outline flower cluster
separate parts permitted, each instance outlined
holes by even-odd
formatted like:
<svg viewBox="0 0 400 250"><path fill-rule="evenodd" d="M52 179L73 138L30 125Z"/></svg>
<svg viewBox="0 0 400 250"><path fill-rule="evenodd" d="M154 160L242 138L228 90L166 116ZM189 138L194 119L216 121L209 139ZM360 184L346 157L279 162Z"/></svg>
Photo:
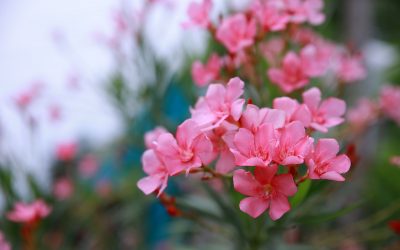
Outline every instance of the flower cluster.
<svg viewBox="0 0 400 250"><path fill-rule="evenodd" d="M25 223L30 224L35 223L46 217L50 214L51 210L51 209L44 201L40 200L37 200L32 203L29 204L20 202L16 203L14 209L10 212L7 214L7 218L12 221L20 223Z"/></svg>
<svg viewBox="0 0 400 250"><path fill-rule="evenodd" d="M319 36L311 30L304 27L306 25L318 25L324 22L326 16L322 13L323 7L323 0L260 0L252 1L247 8L240 12L221 18L217 24L213 23L210 19L209 14L212 8L212 0L204 0L200 2L194 2L189 6L188 13L190 26L197 26L209 30L215 41L226 48L226 54L222 56L213 53L205 64L199 61L195 61L192 66L192 76L195 83L199 86L204 86L212 82L232 77L235 70L254 67L265 62L271 67L265 70L270 82L276 85L285 93L289 93L307 86L312 78L325 76L329 72L333 73L339 83L349 83L361 80L366 77L366 71L362 63L362 56ZM242 75L250 79L255 77L252 70L241 70ZM260 59L259 50L262 55Z"/></svg>
<svg viewBox="0 0 400 250"><path fill-rule="evenodd" d="M312 136L313 131L327 132L331 127L342 124L346 105L342 100L335 98L321 99L321 94L318 88L311 88L303 93L303 104L288 97L280 97L273 100L273 108L262 107L248 103L243 98L244 82L237 77L229 80L226 86L222 84L210 84L204 97L200 97L191 112L191 117L178 126L175 136L160 127L145 136L147 149L142 157L143 169L149 175L138 182L138 186L146 195L155 192L159 195L165 190L169 177L178 175L212 171L215 176L233 176L233 183L235 190L249 197L242 200L239 205L241 210L255 218L269 208L269 215L274 220L278 219L291 208L287 198L297 193L297 184L306 179L324 179L336 181L345 181L342 175L350 169L350 160L345 154L338 155L340 146L336 140L330 138L315 140ZM304 163L308 169L303 176L299 176L299 168ZM209 166L214 162L215 169Z"/></svg>

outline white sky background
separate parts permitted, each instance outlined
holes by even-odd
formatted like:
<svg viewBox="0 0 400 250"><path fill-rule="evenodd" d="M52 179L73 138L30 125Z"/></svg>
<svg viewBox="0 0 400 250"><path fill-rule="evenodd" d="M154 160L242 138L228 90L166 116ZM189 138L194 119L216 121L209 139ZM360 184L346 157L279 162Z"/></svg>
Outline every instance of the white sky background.
<svg viewBox="0 0 400 250"><path fill-rule="evenodd" d="M4 154L13 155L15 172L17 179L16 184L24 194L25 187L22 174L26 171L33 173L42 183L48 183L49 168L56 145L81 138L87 139L95 145L103 145L113 140L120 133L122 125L117 114L102 92L102 85L115 67L110 51L96 41L96 34L111 35L113 28L113 14L121 5L122 1L112 0L0 0L0 149ZM156 53L166 58L175 59L176 54L183 48L200 52L204 44L204 34L192 30L189 36L181 27L181 22L185 20L187 3L191 0L162 0L173 3L172 10L162 6L155 10L147 25L147 34ZM40 122L40 126L32 139L26 128L20 114L14 104L13 98L30 87L34 81L44 82L45 88L30 110ZM61 106L61 121L54 123L49 119L48 108L53 105ZM68 87L68 79L74 75L78 75L80 80L78 90ZM128 0L123 3L133 10L142 4L142 0ZM224 7L224 0L215 0L215 14ZM62 43L54 43L54 36L62 37ZM233 1L244 4L243 0Z"/></svg>

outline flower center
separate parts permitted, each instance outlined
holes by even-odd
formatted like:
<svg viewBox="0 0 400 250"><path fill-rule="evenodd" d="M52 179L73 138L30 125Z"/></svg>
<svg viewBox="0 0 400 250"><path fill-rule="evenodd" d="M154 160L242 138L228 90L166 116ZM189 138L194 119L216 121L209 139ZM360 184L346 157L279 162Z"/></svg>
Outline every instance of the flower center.
<svg viewBox="0 0 400 250"><path fill-rule="evenodd" d="M193 153L191 150L189 150L185 149L187 150L182 150L180 153L180 157L182 162L190 162L188 161L192 160L194 154Z"/></svg>

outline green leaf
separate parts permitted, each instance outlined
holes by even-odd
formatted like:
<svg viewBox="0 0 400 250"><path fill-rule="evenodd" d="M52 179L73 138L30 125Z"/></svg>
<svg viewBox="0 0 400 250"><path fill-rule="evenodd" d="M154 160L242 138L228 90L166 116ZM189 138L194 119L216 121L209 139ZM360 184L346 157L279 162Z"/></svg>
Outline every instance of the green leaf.
<svg viewBox="0 0 400 250"><path fill-rule="evenodd" d="M290 199L291 207L294 208L301 204L307 196L310 190L311 185L311 181L312 180L308 179L307 180L303 182L298 186L298 190L295 196L291 197Z"/></svg>

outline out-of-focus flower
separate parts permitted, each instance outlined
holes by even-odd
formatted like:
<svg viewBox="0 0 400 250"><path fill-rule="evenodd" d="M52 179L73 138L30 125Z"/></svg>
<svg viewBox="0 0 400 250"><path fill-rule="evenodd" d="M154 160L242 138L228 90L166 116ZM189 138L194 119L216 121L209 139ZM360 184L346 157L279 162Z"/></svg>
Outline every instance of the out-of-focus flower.
<svg viewBox="0 0 400 250"><path fill-rule="evenodd" d="M73 194L74 188L73 184L70 179L66 178L61 178L57 180L56 181L54 184L53 192L56 198L60 200L65 200L69 198Z"/></svg>
<svg viewBox="0 0 400 250"><path fill-rule="evenodd" d="M194 1L190 3L187 10L187 14L189 18L189 21L183 23L183 27L188 28L193 26L197 26L203 28L207 28L210 23L209 16L212 6L212 1L210 0L201 0L201 2L194 2Z"/></svg>
<svg viewBox="0 0 400 250"><path fill-rule="evenodd" d="M308 168L308 175L310 179L324 179L336 181L344 181L344 178L341 174L347 173L350 168L351 163L349 158L345 155L336 155L339 151L339 146L338 142L334 139L320 139L317 144L314 151L309 155L306 161Z"/></svg>
<svg viewBox="0 0 400 250"><path fill-rule="evenodd" d="M338 63L335 70L337 77L340 81L346 83L350 83L358 81L365 79L367 75L365 67L363 64L362 57L359 55L348 55L344 54L339 56Z"/></svg>
<svg viewBox="0 0 400 250"><path fill-rule="evenodd" d="M43 200L37 200L32 203L28 203L18 202L14 205L14 209L8 213L6 215L9 220L20 223L34 223L46 217L50 214L51 210L51 206L50 208Z"/></svg>
<svg viewBox="0 0 400 250"><path fill-rule="evenodd" d="M390 220L388 224L390 229L397 234L400 235L400 220Z"/></svg>
<svg viewBox="0 0 400 250"><path fill-rule="evenodd" d="M33 84L26 90L17 95L14 99L15 100L15 104L22 110L24 110L29 106L31 105L33 101L37 98L44 87L44 83L40 81L36 81L38 82L31 83Z"/></svg>
<svg viewBox="0 0 400 250"><path fill-rule="evenodd" d="M262 1L258 0L253 2L251 8L254 14L261 25L265 31L276 31L285 30L286 26L289 21L289 16L280 5L277 1Z"/></svg>
<svg viewBox="0 0 400 250"><path fill-rule="evenodd" d="M337 98L332 97L325 100L321 102L321 93L319 89L315 87L303 92L303 101L311 112L312 117L310 125L313 129L317 130L324 133L328 132L328 128L336 126L342 123L345 120L341 117L344 115L346 109L346 105L344 101Z"/></svg>
<svg viewBox="0 0 400 250"><path fill-rule="evenodd" d="M57 146L56 153L57 159L63 161L69 161L73 160L76 156L78 148L76 143L72 142L68 143L64 143Z"/></svg>
<svg viewBox="0 0 400 250"><path fill-rule="evenodd" d="M85 178L89 178L95 175L97 171L99 168L99 163L96 157L97 156L95 156L91 154L86 154L79 163L78 168L80 175Z"/></svg>
<svg viewBox="0 0 400 250"><path fill-rule="evenodd" d="M271 81L279 86L281 90L287 93L293 92L293 91L301 88L305 86L309 83L309 79L305 73L303 67L302 63L299 57L293 52L289 52L284 58L282 64L282 68L270 68L268 71L268 75Z"/></svg>
<svg viewBox="0 0 400 250"><path fill-rule="evenodd" d="M377 119L378 115L378 112L379 108L377 104L369 99L365 98L361 98L363 99L358 100L357 105L349 110L347 113L347 120L353 129L359 132L363 131L366 128L373 122Z"/></svg>
<svg viewBox="0 0 400 250"><path fill-rule="evenodd" d="M196 122L190 119L182 123L178 128L176 134L176 138L174 138L172 134L168 133L163 134L158 137L156 150L162 158L167 167L169 172L172 175L185 171L188 173L193 169L201 167L203 165L209 164L214 159L213 147L211 142L200 129Z"/></svg>
<svg viewBox="0 0 400 250"><path fill-rule="evenodd" d="M206 85L213 81L217 80L219 77L220 72L221 68L221 59L218 55L214 53L210 57L205 65L204 65L199 61L195 61L192 66L192 72L191 70L193 80L197 85L201 87Z"/></svg>
<svg viewBox="0 0 400 250"><path fill-rule="evenodd" d="M7 240L5 238L2 232L0 230L0 250L11 250L11 246Z"/></svg>
<svg viewBox="0 0 400 250"><path fill-rule="evenodd" d="M300 55L304 71L310 77L319 77L324 75L327 71L331 65L332 61L332 56L334 52L334 48L330 44L319 42L321 43L310 44L306 46L301 50Z"/></svg>
<svg viewBox="0 0 400 250"><path fill-rule="evenodd" d="M219 126L224 120L238 121L241 115L244 102L244 99L239 98L243 95L244 82L237 77L230 79L226 87L221 84L212 84L209 86L205 97L199 99L195 106L195 108L191 110L192 118L201 128L203 130L209 130Z"/></svg>
<svg viewBox="0 0 400 250"><path fill-rule="evenodd" d="M279 64L279 56L283 51L285 46L285 42L283 39L279 38L274 38L260 45L260 48L263 54L267 60L270 65L275 66Z"/></svg>
<svg viewBox="0 0 400 250"><path fill-rule="evenodd" d="M313 25L318 25L324 22L326 16L322 13L323 5L323 0L284 0L285 6L288 13L290 17L290 21L294 23L302 23L307 22Z"/></svg>
<svg viewBox="0 0 400 250"><path fill-rule="evenodd" d="M398 124L400 125L400 108L399 110L400 104L400 87L394 86L386 86L381 90L380 97L380 102L381 108L385 115L392 119Z"/></svg>
<svg viewBox="0 0 400 250"><path fill-rule="evenodd" d="M269 208L269 214L272 220L276 220L282 217L287 212L291 209L287 197L292 196L297 192L297 188L294 182L292 175L288 174L276 175L278 167L276 164L268 167L255 167L254 176L249 172L242 170L235 171L233 181L235 190L247 196L251 196L244 199L240 202L240 210L255 218L261 215L265 210Z"/></svg>
<svg viewBox="0 0 400 250"><path fill-rule="evenodd" d="M396 166L400 167L400 156L392 156L390 159L390 163Z"/></svg>
<svg viewBox="0 0 400 250"><path fill-rule="evenodd" d="M156 142L159 136L165 133L169 133L168 132L164 127L160 127L160 126L146 133L145 134L144 139L145 145L147 149L154 149L156 146L154 142Z"/></svg>
<svg viewBox="0 0 400 250"><path fill-rule="evenodd" d="M223 20L222 24L218 27L216 35L217 39L232 53L236 53L241 50L254 44L254 38L256 34L256 23L254 19L248 20L244 14L240 13L229 17Z"/></svg>
<svg viewBox="0 0 400 250"><path fill-rule="evenodd" d="M49 107L49 116L51 121L55 122L60 120L61 116L61 108L57 105L54 104Z"/></svg>

